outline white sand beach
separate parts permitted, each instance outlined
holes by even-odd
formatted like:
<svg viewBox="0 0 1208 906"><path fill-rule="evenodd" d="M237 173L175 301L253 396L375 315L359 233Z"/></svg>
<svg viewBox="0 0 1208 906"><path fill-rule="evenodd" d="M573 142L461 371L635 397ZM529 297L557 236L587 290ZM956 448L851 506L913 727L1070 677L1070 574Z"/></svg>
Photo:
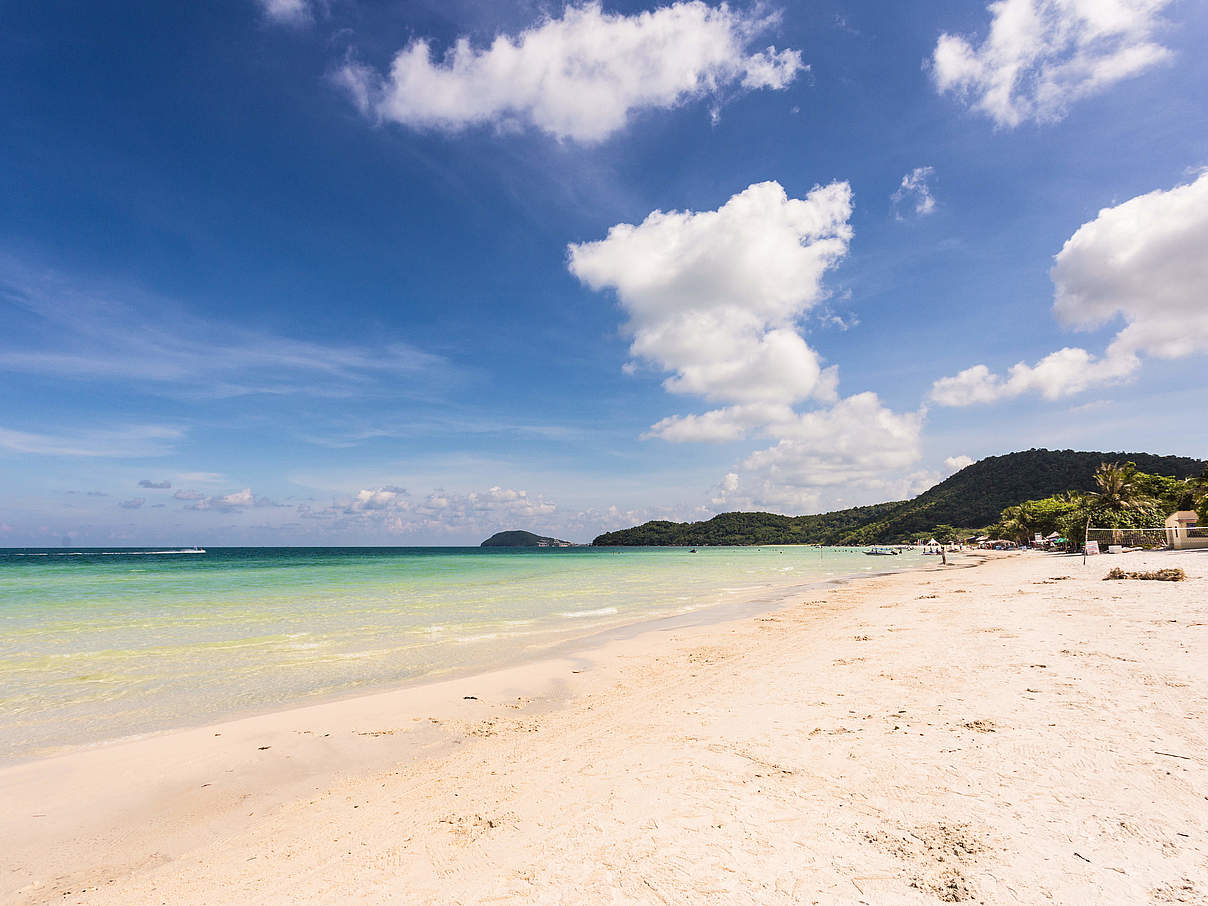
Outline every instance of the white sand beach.
<svg viewBox="0 0 1208 906"><path fill-rule="evenodd" d="M576 654L481 675L76 751L0 770L0 900L7 903L149 904L306 903L772 903L865 904L1002 903L1208 903L1208 551L1079 558L1037 554L960 555L949 566L869 579L795 598L763 616L709 626L653 630ZM1131 569L1182 566L1188 582L1102 581L1112 565Z"/></svg>

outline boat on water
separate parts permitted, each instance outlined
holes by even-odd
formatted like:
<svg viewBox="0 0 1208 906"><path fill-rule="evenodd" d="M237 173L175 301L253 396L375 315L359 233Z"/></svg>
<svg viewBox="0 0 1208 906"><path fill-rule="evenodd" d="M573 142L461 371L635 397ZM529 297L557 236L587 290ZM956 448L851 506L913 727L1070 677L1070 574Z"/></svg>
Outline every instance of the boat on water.
<svg viewBox="0 0 1208 906"><path fill-rule="evenodd" d="M900 554L899 550L893 549L876 547L871 549L864 551L865 555L876 556L891 556Z"/></svg>

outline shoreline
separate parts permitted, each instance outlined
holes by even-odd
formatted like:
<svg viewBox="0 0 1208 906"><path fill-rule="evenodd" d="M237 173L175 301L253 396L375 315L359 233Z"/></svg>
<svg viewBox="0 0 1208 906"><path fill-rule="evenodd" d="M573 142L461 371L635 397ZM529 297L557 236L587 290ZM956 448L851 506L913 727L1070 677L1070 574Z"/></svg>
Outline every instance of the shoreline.
<svg viewBox="0 0 1208 906"><path fill-rule="evenodd" d="M666 629L712 625L759 614L778 606L786 597L868 579L935 568L929 561L909 567L854 573L797 584L770 584L746 590L746 596L672 613L627 615L611 625L599 627L585 634L546 641L535 649L529 646L493 663L474 663L338 691L315 693L307 697L265 706L255 706L154 727L134 733L45 747L14 758L0 758L0 770L108 747L141 741L167 734L196 730L313 707L342 703L392 692L397 692L499 672L556 659L570 658L612 642ZM751 548L816 547L812 545L755 545ZM563 635L574 632L569 627Z"/></svg>
<svg viewBox="0 0 1208 906"><path fill-rule="evenodd" d="M1065 723L1084 749L1078 783L1094 802L1131 797L1114 812L1138 840L1173 837L1159 859L1113 857L1136 894L1138 877L1208 893L1186 856L1202 859L1207 827L1198 790L1205 761L1203 673L1170 618L1205 632L1205 557L1181 557L1194 577L1187 583L1099 582L1107 566L1144 564L1155 555L1101 556L1073 579L1047 578L1048 572L1075 572L1075 557L988 555L981 569L926 567L794 594L753 615L698 626L648 628L580 652L490 672L111 744L0 769L0 838L17 842L3 857L3 902L337 902L406 891L405 902L573 902L572 890L648 902L814 902L886 902L934 902L949 881L1005 901L989 874L1027 896L1043 887L1059 902L1087 901L1083 864L1038 865L989 855L1034 850L1049 823L1079 816L1088 807L1067 773ZM967 836L947 875L895 835L903 827L928 840L937 824ZM1127 747L1140 740L1141 748L1107 770L1091 749ZM1163 786L1163 815L1145 814L1143 798L1155 794ZM1066 704L1047 702L1071 683L1082 691ZM674 869L679 858L694 860L696 882ZM1116 703L1109 713L1085 706L1105 695ZM1146 755L1145 744L1192 760ZM1166 681L1134 688L1135 674ZM1149 779L1155 758L1171 773ZM1127 647L1158 646L1141 659ZM1093 838L1081 855L1098 861Z"/></svg>
<svg viewBox="0 0 1208 906"><path fill-rule="evenodd" d="M157 809L145 807L145 799L178 797L183 790L209 790L215 770L234 772L244 788L256 792L239 794L239 803L255 798L258 808L276 807L347 777L382 771L405 759L433 760L460 743L443 741L432 726L468 719L497 720L500 714L549 714L609 675L634 649L646 656L668 633L722 631L729 625L779 611L796 597L826 592L894 576L943 570L927 561L910 568L855 574L795 585L762 588L758 595L679 613L619 623L490 669L469 668L452 676L430 677L305 703L229 716L222 719L71 746L57 752L0 765L0 800L45 820L53 813L39 798L60 777L84 777L82 782L61 792L60 825L46 836L59 841L79 832L69 812L76 801L92 799L86 836L99 834L112 825L154 821ZM301 731L312 743L335 738L339 743L311 745L286 756L297 763L284 776L257 763L253 755L296 742L288 737L303 725L324 725L322 735ZM95 797L96 778L126 777L128 762L154 765L158 772L142 779L152 788L142 790L133 809L128 786L113 796ZM415 726L366 729L404 712ZM466 700L462 689L493 689L495 694ZM34 894L40 887L24 891L0 890L0 903L8 903L10 894ZM389 745L349 747L350 737ZM493 713L483 718L476 704L490 700ZM218 804L219 816L228 818L234 803ZM0 840L9 838L4 817L0 813ZM53 862L67 866L78 857L66 854ZM987 558L974 557L973 567Z"/></svg>

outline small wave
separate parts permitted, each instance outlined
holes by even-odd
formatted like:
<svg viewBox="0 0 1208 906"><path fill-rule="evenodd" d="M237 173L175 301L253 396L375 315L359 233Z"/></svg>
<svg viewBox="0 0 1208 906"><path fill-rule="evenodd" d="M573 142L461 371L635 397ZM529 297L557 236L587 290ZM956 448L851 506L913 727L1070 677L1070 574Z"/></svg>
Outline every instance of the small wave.
<svg viewBox="0 0 1208 906"><path fill-rule="evenodd" d="M176 550L129 551L107 552L101 552L100 555L104 556L153 555L188 554L204 554L206 550L200 549L178 549Z"/></svg>
<svg viewBox="0 0 1208 906"><path fill-rule="evenodd" d="M92 556L138 556L184 554L205 554L205 549L174 549L172 550L123 551L90 551L68 552L26 552L12 554L17 557L69 557Z"/></svg>
<svg viewBox="0 0 1208 906"><path fill-rule="evenodd" d="M389 652L381 650L364 650L360 651L351 651L335 653L331 655L331 659L336 660L361 660L381 657Z"/></svg>
<svg viewBox="0 0 1208 906"><path fill-rule="evenodd" d="M559 613L558 616L569 619L614 615L618 613L617 607L608 607L597 609L580 611L564 612Z"/></svg>
<svg viewBox="0 0 1208 906"><path fill-rule="evenodd" d="M454 641L459 644L469 644L484 641L493 640L499 638L499 633L486 633L481 635L473 636L457 637Z"/></svg>

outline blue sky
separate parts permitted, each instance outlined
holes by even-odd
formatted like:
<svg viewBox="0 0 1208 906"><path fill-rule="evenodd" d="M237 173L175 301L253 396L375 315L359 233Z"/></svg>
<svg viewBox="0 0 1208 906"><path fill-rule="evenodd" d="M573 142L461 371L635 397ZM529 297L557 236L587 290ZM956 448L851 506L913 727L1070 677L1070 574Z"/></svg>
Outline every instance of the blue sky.
<svg viewBox="0 0 1208 906"><path fill-rule="evenodd" d="M1205 454L1203 374L1208 361L1208 103L1208 11L1186 0L1007 0L989 7L968 3L592 4L234 0L201 4L27 4L8 10L0 41L0 322L0 545L474 543L497 529L524 527L576 540L652 518L699 518L734 508L804 513L912 495L978 457L1037 446Z"/></svg>

